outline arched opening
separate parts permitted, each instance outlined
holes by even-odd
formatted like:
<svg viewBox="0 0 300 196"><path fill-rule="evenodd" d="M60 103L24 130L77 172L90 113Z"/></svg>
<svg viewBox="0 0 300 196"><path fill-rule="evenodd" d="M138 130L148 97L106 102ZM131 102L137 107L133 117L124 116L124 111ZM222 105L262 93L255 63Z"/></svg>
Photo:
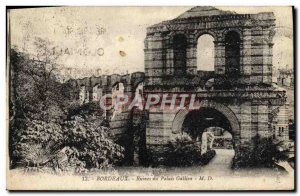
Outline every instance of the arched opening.
<svg viewBox="0 0 300 196"><path fill-rule="evenodd" d="M177 76L181 76L186 74L186 59L187 61L186 55L187 57L186 53L187 41L185 36L181 34L179 34L174 36L173 42L174 68L174 75Z"/></svg>
<svg viewBox="0 0 300 196"><path fill-rule="evenodd" d="M79 98L80 104L82 104L86 102L87 96L86 89L84 85L81 85L80 87Z"/></svg>
<svg viewBox="0 0 300 196"><path fill-rule="evenodd" d="M229 119L225 118L227 117L219 111L213 108L202 107L198 110L194 110L189 112L186 116L183 122L182 129L183 134L188 134L193 141L201 143L201 155L209 150L215 150L217 155L216 156L226 157L227 163L230 166L235 153L234 148L233 131Z"/></svg>
<svg viewBox="0 0 300 196"><path fill-rule="evenodd" d="M135 91L135 96L139 95L143 95L143 86L144 86L143 82L142 82L138 84Z"/></svg>
<svg viewBox="0 0 300 196"><path fill-rule="evenodd" d="M240 45L241 43L240 36L237 32L233 31L229 31L225 36L225 69L227 76L236 78L240 73Z"/></svg>
<svg viewBox="0 0 300 196"><path fill-rule="evenodd" d="M99 84L96 84L93 88L93 101L97 102L98 100L99 102L102 96L102 89Z"/></svg>
<svg viewBox="0 0 300 196"><path fill-rule="evenodd" d="M142 109L143 107L143 93L144 83L142 82L138 84L135 90L134 99L133 98L134 102L134 106L140 108L138 109Z"/></svg>
<svg viewBox="0 0 300 196"><path fill-rule="evenodd" d="M112 104L114 105L116 103L117 99L117 97L123 97L124 95L124 90L125 88L123 83L122 82L118 82L112 86Z"/></svg>
<svg viewBox="0 0 300 196"><path fill-rule="evenodd" d="M201 136L201 133L206 129L210 127L220 127L226 130L231 131L231 128L229 120L220 112L218 110L211 108L202 107L198 110L194 110L188 113L185 118L182 126L182 130L190 135L193 140L195 140Z"/></svg>
<svg viewBox="0 0 300 196"><path fill-rule="evenodd" d="M116 103L119 101L123 101L124 97L124 92L125 88L123 83L122 82L118 82L112 86L112 106L114 110L113 114L111 118L112 120L115 116L115 115L122 112L122 108L121 106L123 105ZM117 104L119 105L116 105Z"/></svg>
<svg viewBox="0 0 300 196"><path fill-rule="evenodd" d="M202 71L214 71L214 65L215 61L214 56L215 58L214 38L211 35L207 34L203 34L198 38L197 45L197 71L201 70Z"/></svg>

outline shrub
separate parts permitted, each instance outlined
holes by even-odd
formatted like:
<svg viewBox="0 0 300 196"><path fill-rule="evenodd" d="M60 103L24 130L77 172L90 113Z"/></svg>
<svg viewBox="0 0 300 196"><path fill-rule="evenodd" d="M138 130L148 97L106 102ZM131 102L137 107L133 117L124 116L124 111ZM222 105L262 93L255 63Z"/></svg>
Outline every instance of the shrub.
<svg viewBox="0 0 300 196"><path fill-rule="evenodd" d="M151 160L149 160L152 166L156 167L160 165L170 166L177 167L186 167L196 165L205 165L209 163L209 162L216 154L215 150L210 150L201 155L201 143L193 140L187 136L179 137L174 140L169 142L166 146L156 147L147 152L150 158L151 156Z"/></svg>
<svg viewBox="0 0 300 196"><path fill-rule="evenodd" d="M53 122L48 122L41 120L33 120L27 122L27 128L24 133L20 136L20 141L23 143L28 143L32 142L37 143L46 144L51 141L51 142L55 142L57 143L61 142L63 135L62 128L60 124Z"/></svg>
<svg viewBox="0 0 300 196"><path fill-rule="evenodd" d="M250 145L246 147L241 147L239 151L234 158L233 167L237 168L250 167L268 167L270 168L275 167L277 162L283 160L287 160L288 156L287 154L287 150L282 150L282 143L273 141L271 138L261 138L257 136L253 140L253 146Z"/></svg>
<svg viewBox="0 0 300 196"><path fill-rule="evenodd" d="M216 153L216 151L214 150L210 150L208 151L201 155L203 156L200 157L200 161L202 165L206 165L207 164L215 157Z"/></svg>
<svg viewBox="0 0 300 196"><path fill-rule="evenodd" d="M153 167L157 167L163 165L167 165L168 149L166 146L151 146L153 147L148 147L147 152L148 157L147 155L145 162L150 166Z"/></svg>
<svg viewBox="0 0 300 196"><path fill-rule="evenodd" d="M14 158L14 167L19 166L26 166L24 167L32 166L36 167L38 166L42 167L43 166L50 161L53 157L52 155L59 149L63 142L63 136L62 127L58 123L52 122L47 122L40 120L31 120L24 123L24 128L18 129L18 139L15 144L13 152Z"/></svg>
<svg viewBox="0 0 300 196"><path fill-rule="evenodd" d="M27 129L22 133L20 142L16 145L15 152L15 156L18 156L19 165L25 167L31 167L42 168L46 166L54 169L54 171L66 171L71 169L79 171L80 170L95 168L102 169L111 167L119 162L124 157L123 153L124 149L110 139L109 132L109 128L100 126L96 123L90 122L79 116L75 116L73 120L64 121L66 122L61 125L33 120L29 125Z"/></svg>
<svg viewBox="0 0 300 196"><path fill-rule="evenodd" d="M69 156L76 159L83 164L86 169L96 168L101 169L111 167L121 161L124 156L123 153L124 149L119 145L113 142L109 137L109 128L102 127L90 122L88 122L80 117L75 117L75 119L67 122L64 130L65 136L65 146L67 146L71 149L73 153Z"/></svg>
<svg viewBox="0 0 300 196"><path fill-rule="evenodd" d="M54 155L55 157L55 153L51 150L51 145L44 146L40 144L30 143L24 143L21 145L20 156L21 159L20 164L25 167L38 167L36 168L42 167L49 163Z"/></svg>
<svg viewBox="0 0 300 196"><path fill-rule="evenodd" d="M175 141L169 142L167 146L165 164L169 166L177 166L182 167L191 166L197 164L199 164L201 159L201 144L190 139L191 138L185 137L181 137L183 138L176 138Z"/></svg>

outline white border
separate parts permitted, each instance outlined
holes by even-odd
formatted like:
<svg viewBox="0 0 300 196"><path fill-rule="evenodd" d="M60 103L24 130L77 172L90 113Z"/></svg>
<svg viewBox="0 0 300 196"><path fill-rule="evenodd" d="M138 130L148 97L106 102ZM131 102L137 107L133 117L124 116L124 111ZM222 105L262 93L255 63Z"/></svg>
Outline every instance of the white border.
<svg viewBox="0 0 300 196"><path fill-rule="evenodd" d="M6 76L6 25L6 5L13 6L22 5L27 6L58 5L81 6L79 5L92 6L161 6L182 6L205 5L232 6L276 6L281 6L294 5L299 13L300 4L299 0L252 0L245 1L237 0L215 0L211 1L189 0L180 1L170 0L153 0L149 1L133 0L128 0L123 2L120 0L111 1L113 0L102 0L101 2L96 0L51 0L53 1L47 0L43 1L37 0L24 1L10 0L3 0L5 1L0 1L1 9L0 15L1 21L0 23L2 27L0 31L0 37L2 41L0 49L0 58L2 62L0 68L0 86L1 92L0 101L2 112L0 112L1 137L0 158L0 195L6 195L10 194L6 189L6 177L5 173L6 163L6 124L6 82L5 84ZM296 35L297 39L297 52L296 56L299 57L299 37L300 36ZM297 26L296 32L299 32L299 26L300 26L298 17L296 17ZM297 146L299 146L299 131L297 136ZM299 130L299 119L297 118L297 130ZM297 92L299 92L299 84L297 79ZM299 172L299 163L297 166L297 175ZM297 76L299 76L299 69L297 69ZM297 157L299 157L299 150L297 150ZM46 193L37 193L37 195L42 195ZM56 193L54 194L61 195L65 193ZM298 111L296 117L300 117L299 116ZM299 95L297 98L299 104ZM288 193L280 193L284 195ZM103 194L110 194L108 193L100 193ZM206 193L200 193L203 194L208 194Z"/></svg>

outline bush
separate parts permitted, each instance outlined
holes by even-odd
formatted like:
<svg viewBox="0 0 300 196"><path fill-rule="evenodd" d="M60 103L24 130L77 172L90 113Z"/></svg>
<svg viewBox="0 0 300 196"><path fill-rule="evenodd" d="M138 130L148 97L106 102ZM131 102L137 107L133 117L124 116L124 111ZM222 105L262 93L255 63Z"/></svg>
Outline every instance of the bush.
<svg viewBox="0 0 300 196"><path fill-rule="evenodd" d="M163 146L151 146L147 148L147 156L145 160L146 164L152 167L157 167L163 165L168 165L167 162L168 153L168 149L167 147L162 145Z"/></svg>
<svg viewBox="0 0 300 196"><path fill-rule="evenodd" d="M205 165L209 163L215 156L216 155L216 151L214 150L210 150L208 151L203 154L202 155L200 158L201 165Z"/></svg>
<svg viewBox="0 0 300 196"><path fill-rule="evenodd" d="M44 146L40 144L30 143L23 143L21 144L20 153L20 165L21 165L27 168L28 167L38 167L36 168L42 167L49 163L51 160L55 155L55 154L51 148L51 145Z"/></svg>
<svg viewBox="0 0 300 196"><path fill-rule="evenodd" d="M18 130L18 138L15 142L13 153L14 157L14 167L18 166L22 166L26 167L31 166L43 166L50 161L53 157L52 155L59 149L63 142L63 134L61 125L57 123L53 122L47 122L40 120L34 120L24 123L24 127Z"/></svg>
<svg viewBox="0 0 300 196"><path fill-rule="evenodd" d="M250 145L246 147L241 147L239 151L236 155L234 159L233 166L234 168L255 167L264 167L271 168L276 167L276 163L279 161L284 160L282 161L287 160L288 156L287 154L287 150L282 150L282 143L273 141L271 138L261 138L257 136L253 140L253 146Z"/></svg>
<svg viewBox="0 0 300 196"><path fill-rule="evenodd" d="M209 163L209 162L216 154L215 150L210 150L201 155L201 143L193 140L189 137L177 137L174 141L170 141L166 146L162 146L153 148L149 151L148 149L148 154L151 159L152 160L148 160L152 166L156 167L161 165L175 167L186 167L196 165L205 165Z"/></svg>
<svg viewBox="0 0 300 196"><path fill-rule="evenodd" d="M183 138L176 138L175 141L169 142L167 146L165 164L168 166L177 166L182 167L191 166L197 164L199 164L201 159L201 144L190 139L191 138L185 137L181 137Z"/></svg>
<svg viewBox="0 0 300 196"><path fill-rule="evenodd" d="M68 146L73 152L70 156L73 158L78 159L86 169L96 168L99 169L111 167L121 161L124 156L123 153L124 149L119 145L113 142L109 137L109 129L104 127L99 126L95 124L88 122L80 117L75 117L75 120L67 122L64 130L65 134L65 146Z"/></svg>
<svg viewBox="0 0 300 196"><path fill-rule="evenodd" d="M64 171L72 169L79 170L95 168L100 169L112 167L113 165L118 163L124 157L123 153L124 149L110 139L109 132L109 128L100 126L96 123L89 122L81 117L77 116L72 120L68 120L61 126L51 123L46 123L42 121L37 121L33 120L21 136L21 140L16 146L14 154L18 157L19 163L18 165L25 167L38 167L36 168L50 167L57 171Z"/></svg>

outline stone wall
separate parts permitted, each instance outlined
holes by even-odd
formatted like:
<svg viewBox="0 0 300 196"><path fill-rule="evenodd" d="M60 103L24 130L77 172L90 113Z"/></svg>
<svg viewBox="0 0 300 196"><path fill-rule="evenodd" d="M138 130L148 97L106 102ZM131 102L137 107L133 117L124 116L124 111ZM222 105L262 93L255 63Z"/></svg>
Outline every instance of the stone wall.
<svg viewBox="0 0 300 196"><path fill-rule="evenodd" d="M124 87L124 93L133 96L138 85L144 83L143 94L145 98L151 94L167 94L171 95L178 94L195 94L196 106L213 109L223 114L230 124L229 132L233 135L234 148L237 152L241 146L251 144L252 138L258 135L262 137L274 137L278 139L277 128L273 129L275 124L282 126L285 122L277 118L285 119L284 115L280 113L278 109L285 104L286 98L285 92L272 86L272 39L274 35L275 19L273 13L243 14L219 10L212 7L195 7L172 20L162 22L147 28L147 34L145 40L145 74L140 72L126 75L116 75L85 78L67 82L73 87L73 98L79 100L80 89L83 85L88 96L87 101L93 100L93 88L98 84L104 95L112 92L116 84L123 83ZM153 156L163 150L165 145L170 141L183 134L182 126L186 116L191 111L187 109L173 110L163 109L159 103L150 108L147 114L147 119L145 135L149 156ZM205 72L197 70L197 39L204 34L209 34L214 37L215 53L215 68L213 72ZM114 135L121 139L131 126L132 111L124 110L114 116L114 111L110 110L106 112L110 121L111 130ZM285 132L280 136L282 140L286 140ZM180 42L173 40L180 38ZM110 119L111 115L115 118Z"/></svg>
<svg viewBox="0 0 300 196"><path fill-rule="evenodd" d="M230 13L215 9L216 8L196 7L187 12L194 13L193 17L177 18L154 25L147 28L147 35L145 41L145 73L148 80L148 85L160 84L165 77L174 74L174 46L173 44L175 35L184 35L187 41L186 52L186 73L182 77L186 75L197 75L197 41L199 37L204 34L210 34L215 40L215 74L220 75L226 75L225 59L225 37L230 32L236 32L241 40L240 47L240 72L239 83L256 84L260 83L271 84L272 80L272 48L273 46L272 39L274 35L275 19L273 13L243 14ZM203 17L202 13L205 9L209 11ZM209 15L210 12L219 15Z"/></svg>
<svg viewBox="0 0 300 196"><path fill-rule="evenodd" d="M230 122L235 144L235 149L242 145L251 143L251 139L257 135L264 137L270 137L274 134L271 128L272 120L271 110L284 104L286 99L285 92L272 86L272 52L275 21L274 13L242 14L219 10L212 7L195 7L174 19L156 24L147 28L147 35L145 39L145 85L144 90L146 95L150 93L183 93L196 94L196 99L200 105L213 108L224 114ZM157 105L149 114L149 119L147 127L147 144L151 150L165 144L182 133L181 127L184 120L189 111L171 111L161 110ZM214 73L205 78L197 69L197 39L204 34L209 34L214 38L215 62ZM239 53L238 57L232 61L228 47L229 42L226 37L231 32L237 40L232 43L237 43L236 49ZM181 45L182 51L178 53L177 39L178 35L186 38L186 45ZM184 67L178 73L178 56L182 56L186 61L180 64ZM207 89L204 84L209 80L214 81L215 88ZM231 67L236 59L240 60L236 63L238 72L231 73Z"/></svg>
<svg viewBox="0 0 300 196"><path fill-rule="evenodd" d="M112 94L113 87L119 83L122 83L124 86L124 93L131 97L135 95L135 91L139 84L144 82L144 73L140 72L124 75L113 74L115 75L104 75L97 77L89 77L81 79L72 79L66 83L72 86L72 90L71 95L73 99L81 103L87 103L93 101L93 89L97 84L100 89L101 87L102 95L103 96L108 94ZM125 109L120 112L114 115L114 110L108 110L105 112L106 118L110 121L111 132L116 139L120 139L125 132L126 132L129 125L131 112ZM88 97L85 101L81 102L79 95L80 95L80 91L81 87L84 87L85 93ZM111 102L111 97L107 97L107 102ZM100 96L97 102L100 103Z"/></svg>

